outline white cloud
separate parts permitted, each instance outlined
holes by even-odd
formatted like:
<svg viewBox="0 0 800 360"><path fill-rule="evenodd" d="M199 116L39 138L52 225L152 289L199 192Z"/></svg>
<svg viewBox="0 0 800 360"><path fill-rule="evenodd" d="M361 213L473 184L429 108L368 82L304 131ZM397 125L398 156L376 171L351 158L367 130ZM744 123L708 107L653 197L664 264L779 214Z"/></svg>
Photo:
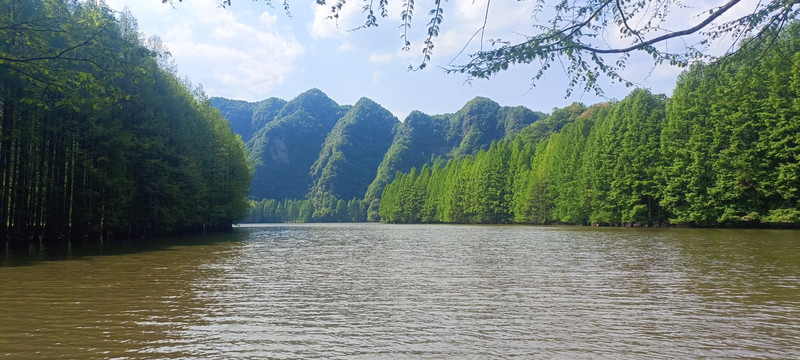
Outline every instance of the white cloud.
<svg viewBox="0 0 800 360"><path fill-rule="evenodd" d="M473 1L460 1L456 2L455 11L456 16L461 19L465 21L473 22L477 20L483 21L484 16L486 11L486 4L483 2L478 3ZM490 11L492 10L490 7Z"/></svg>
<svg viewBox="0 0 800 360"><path fill-rule="evenodd" d="M388 2L386 19L380 16L379 9L375 9L379 27L352 32L351 30L364 24L366 14L362 13L362 4L358 2L348 2L342 7L337 20L330 19L331 7L312 3L310 7L313 17L306 27L310 37L317 40L329 39L342 41L339 51L370 49L373 53L369 55L368 61L374 63L388 63L395 59L407 59L413 63L422 62L421 45L425 39L432 5L427 3L418 3L415 10L412 24L408 34L411 44L411 51L400 51L403 42L399 37L402 30L397 27L401 24L400 14L403 9L401 0ZM530 32L532 20L531 13L535 2L492 2L482 45L480 35L473 37L476 32L484 26L484 18L488 2L483 1L465 1L443 2L444 21L441 25L440 36L433 40L435 45L432 62L438 64L446 64L467 45L463 57L488 46L489 38L520 38L516 33Z"/></svg>
<svg viewBox="0 0 800 360"><path fill-rule="evenodd" d="M121 9L127 4L139 22L141 30L151 35L159 35L170 50L178 65L180 74L188 76L193 82L202 84L209 94L251 100L262 99L269 95L269 91L284 82L287 75L295 71L294 62L306 49L291 35L284 34L275 27L278 17L268 12L234 11L241 8L220 9L217 0L194 0L189 4L176 4L174 9L166 5L130 0L106 0L113 9Z"/></svg>
<svg viewBox="0 0 800 360"><path fill-rule="evenodd" d="M268 28L275 24L277 21L277 15L271 14L268 12L263 12L259 18L259 21L261 25Z"/></svg>
<svg viewBox="0 0 800 360"><path fill-rule="evenodd" d="M383 74L379 71L375 71L372 76L372 82L376 84L380 83L381 78Z"/></svg>
<svg viewBox="0 0 800 360"><path fill-rule="evenodd" d="M225 26L217 26L214 30L214 37L220 40L224 40L233 39L236 35L235 31L231 27Z"/></svg>
<svg viewBox="0 0 800 360"><path fill-rule="evenodd" d="M312 21L307 24L307 29L310 35L313 39L342 38L347 36L348 31L361 25L360 10L360 6L356 6L348 1L341 9L338 13L338 18L335 19L329 18L332 14L330 6L322 6L315 3L311 4L313 15Z"/></svg>
<svg viewBox="0 0 800 360"><path fill-rule="evenodd" d="M355 50L356 48L351 42L347 41L345 41L339 46L337 50L341 52L347 52Z"/></svg>
<svg viewBox="0 0 800 360"><path fill-rule="evenodd" d="M441 32L439 37L435 39L434 57L439 57L439 62L449 62L455 55L464 50L462 57L473 52L491 47L488 40L501 38L507 40L513 40L519 37L518 33L530 33L533 22L531 15L533 11L534 2L492 2L488 11L488 19L485 18L487 9L487 1L458 1L453 8L446 8L444 14L444 20L441 26ZM419 14L427 21L426 15Z"/></svg>
<svg viewBox="0 0 800 360"><path fill-rule="evenodd" d="M266 35L260 34L251 40L250 46L236 48L226 44L197 42L190 40L173 42L169 44L176 59L179 64L193 63L191 68L184 71L195 81L203 83L207 91L212 95L216 95L253 100L264 98L272 88L283 83L286 75L293 71L292 62L284 59L292 59L301 53L302 49L299 45ZM262 41L263 45L259 47L257 43Z"/></svg>
<svg viewBox="0 0 800 360"><path fill-rule="evenodd" d="M393 60L394 56L393 54L376 54L374 53L369 55L368 61L372 63L378 63L382 64L389 63Z"/></svg>

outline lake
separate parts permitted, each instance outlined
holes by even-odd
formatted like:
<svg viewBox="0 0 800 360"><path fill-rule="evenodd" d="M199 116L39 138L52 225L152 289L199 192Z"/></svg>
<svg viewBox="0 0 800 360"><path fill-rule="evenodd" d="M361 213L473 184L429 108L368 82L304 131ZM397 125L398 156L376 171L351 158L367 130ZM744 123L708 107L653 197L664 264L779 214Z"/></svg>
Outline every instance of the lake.
<svg viewBox="0 0 800 360"><path fill-rule="evenodd" d="M656 229L560 227L356 224L278 224L238 228L231 234L200 237L163 239L160 243L134 242L65 251L45 250L22 257L6 255L0 262L0 358L113 358L118 359L207 358L221 359L302 358L420 358L424 359L499 358L653 358L787 359L800 357L800 232L793 230Z"/></svg>

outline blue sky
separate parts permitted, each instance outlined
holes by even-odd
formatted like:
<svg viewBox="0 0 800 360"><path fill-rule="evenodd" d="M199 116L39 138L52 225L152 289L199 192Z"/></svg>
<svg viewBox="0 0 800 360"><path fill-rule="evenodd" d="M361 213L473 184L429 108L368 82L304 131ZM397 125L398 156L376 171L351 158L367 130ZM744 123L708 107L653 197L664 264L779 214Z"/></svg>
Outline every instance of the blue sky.
<svg viewBox="0 0 800 360"><path fill-rule="evenodd" d="M173 55L180 76L202 85L208 95L253 101L275 96L288 100L311 88L319 88L340 104L353 104L362 96L369 97L388 109L402 120L411 111L418 110L431 114L454 112L475 96L488 97L505 106L523 105L534 110L548 112L576 101L590 104L607 100L577 88L571 97L565 98L568 80L561 69L555 66L533 88L531 79L537 69L534 65L518 65L488 80L476 79L468 83L465 75L445 73L440 67L467 62L469 53L492 44L469 38L482 26L486 7L486 1L455 0L444 3L444 20L429 67L421 71L407 71L409 65L418 65L422 60L421 50L431 1L419 1L409 37L413 45L410 51L401 51L400 0L390 0L389 18L378 18L379 27L352 31L348 31L362 24L365 18L361 11L362 1L351 0L345 5L338 23L328 19L329 7L315 5L312 0L290 2L291 17L286 15L279 0L273 0L273 8L263 1L233 0L232 6L225 9L218 7L222 0L186 0L171 6L158 0L104 0L112 9L122 10L126 5L137 19L141 33L160 37ZM530 18L535 1L500 0L491 2L485 39L519 40L522 34L531 34L533 25L545 20ZM633 56L624 74L627 78L656 93L670 94L681 69L665 65L654 67L648 56ZM675 9L669 20L676 29L696 21L696 15L722 1L695 0L690 8ZM632 90L620 84L605 84L606 97L620 99ZM753 11L757 0L745 0L733 10L731 16ZM604 40L613 45L621 42L613 36L615 30L610 28ZM720 52L729 47L723 39L709 50ZM676 40L666 46L680 46L685 40Z"/></svg>

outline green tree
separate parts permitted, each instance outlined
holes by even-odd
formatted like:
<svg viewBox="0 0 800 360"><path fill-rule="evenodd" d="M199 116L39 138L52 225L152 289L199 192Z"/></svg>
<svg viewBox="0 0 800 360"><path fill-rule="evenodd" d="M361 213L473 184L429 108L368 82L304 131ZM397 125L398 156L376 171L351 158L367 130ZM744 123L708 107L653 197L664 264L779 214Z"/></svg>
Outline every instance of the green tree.
<svg viewBox="0 0 800 360"><path fill-rule="evenodd" d="M761 222L790 222L797 218L797 200L793 178L797 178L796 156L796 126L798 114L795 102L797 91L792 85L798 71L795 59L800 48L797 39L800 29L794 22L777 36L774 44L750 43L727 61L695 66L681 76L668 109L668 119L662 139L663 154L668 165L664 168L662 177L664 185L662 203L673 215L672 222L704 225L721 223L734 224L751 224ZM681 167L689 170L680 173Z"/></svg>
<svg viewBox="0 0 800 360"><path fill-rule="evenodd" d="M0 62L0 242L21 245L43 241L62 244L78 240L229 229L247 210L246 194L250 175L242 144L216 110L209 106L203 94L177 79L166 57L168 53L156 37L140 40L135 20L125 11L117 17L103 4L62 0L0 1Z"/></svg>
<svg viewBox="0 0 800 360"><path fill-rule="evenodd" d="M508 223L511 219L511 213L509 195L512 191L507 180L508 166L510 151L505 143L493 143L488 151L479 153L476 158L473 182L472 197L475 203L475 213L474 222L483 223Z"/></svg>
<svg viewBox="0 0 800 360"><path fill-rule="evenodd" d="M549 194L553 202L551 217L554 222L573 224L588 224L588 219L590 208L587 191L590 179L586 172L586 164L588 160L587 144L589 136L596 122L608 116L609 104L601 103L589 108L577 118L575 122L564 126L558 137L554 134L550 140L555 146L550 160L549 189Z"/></svg>

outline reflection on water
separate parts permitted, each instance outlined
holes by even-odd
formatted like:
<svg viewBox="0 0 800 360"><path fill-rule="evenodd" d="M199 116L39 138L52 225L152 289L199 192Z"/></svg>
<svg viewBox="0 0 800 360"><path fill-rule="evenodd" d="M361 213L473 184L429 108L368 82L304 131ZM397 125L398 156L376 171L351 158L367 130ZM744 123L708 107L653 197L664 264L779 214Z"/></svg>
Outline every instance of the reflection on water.
<svg viewBox="0 0 800 360"><path fill-rule="evenodd" d="M134 247L76 252L57 261L6 259L0 274L0 355L12 358L320 358L481 358L521 356L525 358L796 358L800 350L800 231L760 230L608 229L568 227L319 224L241 228L227 237L172 241L152 251Z"/></svg>

